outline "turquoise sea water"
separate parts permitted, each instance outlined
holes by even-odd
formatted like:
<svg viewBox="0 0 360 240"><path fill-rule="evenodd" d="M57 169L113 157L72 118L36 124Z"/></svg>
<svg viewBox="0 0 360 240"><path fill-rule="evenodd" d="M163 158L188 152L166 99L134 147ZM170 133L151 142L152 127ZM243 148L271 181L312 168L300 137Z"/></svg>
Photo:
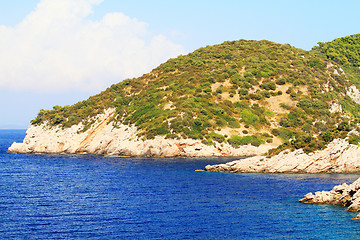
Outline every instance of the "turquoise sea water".
<svg viewBox="0 0 360 240"><path fill-rule="evenodd" d="M349 220L357 213L347 212L341 207L321 205L309 205L298 203L298 199L310 191L328 190L337 184L354 181L360 175L334 174L329 175L323 174L234 174L203 172L193 171L206 165L229 161L229 159L147 158L112 158L100 156L80 155L31 155L6 153L6 149L14 141L20 142L26 133L22 130L0 130L0 239L360 239L360 221Z"/></svg>

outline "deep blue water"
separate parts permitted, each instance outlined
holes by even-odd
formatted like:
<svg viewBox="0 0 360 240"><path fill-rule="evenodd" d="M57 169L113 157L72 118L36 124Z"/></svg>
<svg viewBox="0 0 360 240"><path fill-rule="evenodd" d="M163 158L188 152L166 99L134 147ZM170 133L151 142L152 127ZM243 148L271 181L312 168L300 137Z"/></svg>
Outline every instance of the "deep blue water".
<svg viewBox="0 0 360 240"><path fill-rule="evenodd" d="M298 199L310 191L327 190L337 184L354 181L360 175L333 174L329 175L323 174L312 175L298 174L234 174L203 172L193 171L206 165L229 161L229 159L143 158L112 158L99 156L77 155L30 155L5 153L13 141L21 142L26 132L22 130L0 130L0 239L360 239L360 222L350 220L357 213L347 212L341 207L318 205L309 205L298 203Z"/></svg>

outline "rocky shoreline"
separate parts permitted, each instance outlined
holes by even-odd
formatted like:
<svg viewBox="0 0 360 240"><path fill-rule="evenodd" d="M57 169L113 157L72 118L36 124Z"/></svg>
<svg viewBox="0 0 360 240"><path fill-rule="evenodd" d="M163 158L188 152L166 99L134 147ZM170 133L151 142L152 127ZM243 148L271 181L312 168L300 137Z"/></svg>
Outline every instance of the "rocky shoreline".
<svg viewBox="0 0 360 240"><path fill-rule="evenodd" d="M238 160L223 164L213 165L207 165L205 168L206 171L222 172L237 173L360 173L360 149L358 145L351 144L345 139L336 139L329 143L326 149L307 154L301 149L291 152L286 150L277 155L270 158L263 156L257 156Z"/></svg>
<svg viewBox="0 0 360 240"><path fill-rule="evenodd" d="M58 126L49 127L46 123L39 125L31 125L28 129L22 143L13 143L7 152L18 153L62 153L73 154L84 153L114 156L141 156L164 157L249 157L220 165L206 165L205 171L240 173L360 173L360 149L358 145L351 144L345 139L336 139L329 143L326 149L307 154L301 149L292 152L286 150L277 155L270 158L260 155L277 146L269 144L263 144L258 147L247 145L236 148L226 143L216 143L212 145L206 145L199 140L189 139L167 139L161 136L157 136L153 139L144 140L138 137L137 127L120 124L116 126L111 120L115 113L115 109L106 109L103 114L98 115L92 119L95 124L86 131L81 131L84 127L81 123L68 128L62 128Z"/></svg>
<svg viewBox="0 0 360 240"><path fill-rule="evenodd" d="M154 139L146 140L139 139L137 135L137 129L135 126L119 125L114 126L110 120L115 113L115 109L108 109L103 114L96 116L95 123L89 130L82 132L82 124L72 126L71 128L50 127L46 124L38 125L31 125L26 132L26 136L22 143L13 143L7 152L18 153L64 153L71 154L84 153L114 156L143 156L166 157L237 157L252 156L258 154L264 153L275 146L268 144L264 144L257 147L249 145L243 146L239 148L233 148L230 144L222 143L223 144L216 143L215 146L203 144L200 140L188 139L168 139L158 136Z"/></svg>
<svg viewBox="0 0 360 240"><path fill-rule="evenodd" d="M360 178L356 180L356 181L349 185L345 183L344 184L335 186L332 190L328 191L320 191L313 193L307 193L304 197L298 201L302 203L319 204L326 204L337 205L347 207L346 210L349 211L360 211ZM352 218L353 219L360 220L360 212L358 215Z"/></svg>

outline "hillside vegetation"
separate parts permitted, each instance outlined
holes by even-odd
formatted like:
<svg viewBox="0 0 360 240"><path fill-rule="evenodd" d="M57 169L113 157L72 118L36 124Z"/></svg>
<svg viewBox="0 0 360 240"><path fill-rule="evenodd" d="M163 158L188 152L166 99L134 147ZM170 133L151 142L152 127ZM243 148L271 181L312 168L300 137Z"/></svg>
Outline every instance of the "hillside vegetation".
<svg viewBox="0 0 360 240"><path fill-rule="evenodd" d="M360 65L360 34L355 34L347 37L338 38L330 42L322 43L324 42L319 42L317 46L313 48L313 51L318 51L325 54L328 58L342 65L345 65L359 67Z"/></svg>
<svg viewBox="0 0 360 240"><path fill-rule="evenodd" d="M116 114L111 121L115 128L120 124L130 125L135 124L139 131L139 137L146 139L153 138L158 135L163 135L169 138L190 138L202 140L206 144L225 141L236 147L246 144L259 145L266 142L272 142L275 138L283 140L284 144L272 152L273 154L285 148L303 148L307 151L323 148L327 142L338 136L345 136L353 124L357 122L360 109L346 94L348 87L352 84L340 66L335 62L324 57L324 44L311 52L268 41L253 41L239 40L201 48L192 53L169 60L155 69L139 78L127 79L84 101L66 107L56 106L51 110L41 110L31 124L46 123L51 126L57 125L66 128L81 122L86 130L95 122L91 117L103 112L106 108L116 108Z"/></svg>
<svg viewBox="0 0 360 240"><path fill-rule="evenodd" d="M321 54L325 57L334 61L338 63L342 66L350 80L360 89L360 34L355 34L350 36L339 38L329 42L324 43L319 41L318 46L313 47L312 51Z"/></svg>

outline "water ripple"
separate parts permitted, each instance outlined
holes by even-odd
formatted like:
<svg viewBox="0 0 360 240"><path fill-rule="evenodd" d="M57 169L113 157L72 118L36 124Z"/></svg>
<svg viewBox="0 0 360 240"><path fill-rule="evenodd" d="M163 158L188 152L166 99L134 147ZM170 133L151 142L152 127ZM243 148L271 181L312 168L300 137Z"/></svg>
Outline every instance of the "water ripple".
<svg viewBox="0 0 360 240"><path fill-rule="evenodd" d="M357 213L347 212L341 207L318 205L307 205L298 203L298 199L308 192L330 189L336 184L354 181L359 175L341 174L228 174L193 171L208 165L227 161L230 159L142 158L111 158L87 155L27 155L6 153L6 149L14 140L18 141L24 136L24 131L0 131L0 210L1 214L0 229L0 239L232 239L360 239L360 222L349 220Z"/></svg>

